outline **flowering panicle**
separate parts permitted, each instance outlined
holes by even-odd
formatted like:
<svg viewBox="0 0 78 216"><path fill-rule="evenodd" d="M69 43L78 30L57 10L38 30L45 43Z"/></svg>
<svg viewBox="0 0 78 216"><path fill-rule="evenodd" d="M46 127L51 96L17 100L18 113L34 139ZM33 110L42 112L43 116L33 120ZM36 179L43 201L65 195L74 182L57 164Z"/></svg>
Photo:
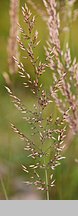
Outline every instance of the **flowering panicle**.
<svg viewBox="0 0 78 216"><path fill-rule="evenodd" d="M45 6L47 10L49 18L48 21L48 25L50 37L50 41L49 42L55 46L58 51L60 48L59 32L58 19L56 12L56 1L54 0L47 0L49 1L43 0Z"/></svg>
<svg viewBox="0 0 78 216"><path fill-rule="evenodd" d="M48 18L45 11L40 8L40 5L37 4L37 5L31 0L27 0L27 3L31 5L33 9L38 13L36 14L39 14L43 20L43 21L47 21L47 17Z"/></svg>
<svg viewBox="0 0 78 216"><path fill-rule="evenodd" d="M57 16L56 9L56 1L54 0L43 0L43 2L46 8L48 16L47 22L49 31L49 41L47 43L47 48L45 48L47 58L49 62L49 65L53 66L52 67L53 70L55 63L54 65L53 58L57 59L58 55L58 51L60 54L60 47L59 32L59 27L60 23L59 20L59 16Z"/></svg>
<svg viewBox="0 0 78 216"><path fill-rule="evenodd" d="M22 112L23 116L23 117L31 126L31 138L26 135L23 133L17 128L12 123L11 126L12 128L26 144L25 148L24 148L27 153L27 156L29 160L29 162L26 166L22 164L23 169L26 173L31 175L30 180L26 180L26 184L31 184L36 186L38 190L46 191L50 189L49 188L54 186L55 179L54 181L53 179L53 171L59 164L60 166L60 160L64 158L61 154L61 150L62 151L64 147L63 143L65 138L65 133L66 129L62 118L61 122L59 118L56 119L55 126L51 115L46 118L44 118L44 113L42 108L40 112L38 109L39 108L34 105L35 112L26 109L22 104L20 100L20 99L13 95L12 91L8 88L6 87L9 93L13 100L13 102L18 109ZM48 177L48 182L46 185L45 174L45 169L46 169ZM42 176L42 172L43 174L43 179Z"/></svg>
<svg viewBox="0 0 78 216"><path fill-rule="evenodd" d="M22 78L23 80L24 78L24 83L23 83L25 87L31 89L31 90L34 95L36 99L36 104L33 104L33 108L30 110L26 108L18 97L14 95L12 91L7 87L6 88L9 94L18 110L22 111L23 118L30 126L30 137L24 134L13 124L10 125L13 129L20 137L25 143L26 144L25 149L26 150L29 161L26 165L22 165L23 170L27 173L27 177L29 173L31 178L26 180L26 184L34 184L37 188L39 190L46 191L47 197L48 200L49 198L49 188L54 186L55 181L53 178L53 171L59 164L60 166L60 160L64 158L61 153L64 147L63 142L64 144L65 134L66 128L64 124L64 117L65 119L64 112L61 121L58 117L55 121L54 125L53 114L51 113L45 116L45 112L47 107L51 105L52 102L50 92L47 93L44 87L40 82L41 75L45 73L48 66L48 63L42 63L39 59L39 57L36 57L34 51L36 47L39 43L38 38L38 32L34 30L35 17L33 17L31 13L26 4L25 3L25 7L22 7L22 11L24 19L25 24L26 23L28 31L26 33L19 24L19 28L22 35L23 39L27 42L26 45L21 41L19 37L17 39L20 47L24 53L23 58L26 58L30 60L31 65L32 69L33 67L34 79L31 77L30 73L26 70L24 65L23 63L18 61L17 57L13 57L13 58L19 69L19 73ZM50 3L48 0L49 8L50 11L50 6L53 7L53 5L54 5L54 8L52 8L51 9L51 13L53 12L54 16L53 14L54 20L56 16L55 9L54 10L55 6L55 4ZM63 82L62 77L59 79L59 87L61 82ZM58 47L57 41L55 38L54 44ZM57 82L56 87L58 86Z"/></svg>
<svg viewBox="0 0 78 216"><path fill-rule="evenodd" d="M78 63L77 63L75 58L72 63L70 52L70 50L67 44L66 49L66 51L64 55L63 54L64 62L63 64L62 57L59 59L58 60L56 68L57 73L55 77L52 78L54 78L54 82L53 86L55 87L51 87L51 95L54 99L56 103L56 104L59 108L60 112L65 115L65 119L68 123L71 128L72 128L74 133L76 133L78 130L78 97L77 93L78 81L78 72L77 67L78 69ZM67 113L67 109L69 110ZM61 58L61 63L60 61ZM60 97L59 95L60 92Z"/></svg>
<svg viewBox="0 0 78 216"><path fill-rule="evenodd" d="M77 94L78 80L78 69L77 71L78 65L78 64L75 58L73 61L72 63L72 61L70 52L70 48L68 46L68 42L66 45L66 50L67 51L63 52L60 45L59 32L59 31L58 20L56 10L56 1L54 0L43 0L45 7L46 7L49 18L48 19L49 35L49 39L45 48L46 56L46 61L49 69L50 68L51 69L53 76L52 75L53 80L53 84L51 88L50 89L51 95L54 99L57 106L64 117L65 121L68 122L68 123L73 130L73 131L75 134L78 130L78 98ZM72 4L74 3L72 0Z"/></svg>
<svg viewBox="0 0 78 216"><path fill-rule="evenodd" d="M18 47L17 40L18 30L18 26L17 24L19 20L18 16L19 6L19 0L10 0L10 31L8 45L7 49L8 53L8 57L9 71L12 75L13 74L17 72L17 66L13 58L14 55L18 60L19 58Z"/></svg>

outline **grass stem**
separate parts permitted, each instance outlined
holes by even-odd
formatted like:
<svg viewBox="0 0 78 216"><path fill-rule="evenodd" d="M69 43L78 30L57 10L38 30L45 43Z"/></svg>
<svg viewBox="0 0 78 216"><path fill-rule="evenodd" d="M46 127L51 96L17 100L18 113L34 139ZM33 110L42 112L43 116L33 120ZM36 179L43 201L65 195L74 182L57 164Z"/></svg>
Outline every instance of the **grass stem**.
<svg viewBox="0 0 78 216"><path fill-rule="evenodd" d="M49 192L48 181L48 177L47 168L45 168L45 176L46 188L46 199L49 200ZM44 162L46 166L45 160L44 158Z"/></svg>
<svg viewBox="0 0 78 216"><path fill-rule="evenodd" d="M1 184L5 197L6 200L8 200L8 198L6 190L2 177L0 177L0 180Z"/></svg>

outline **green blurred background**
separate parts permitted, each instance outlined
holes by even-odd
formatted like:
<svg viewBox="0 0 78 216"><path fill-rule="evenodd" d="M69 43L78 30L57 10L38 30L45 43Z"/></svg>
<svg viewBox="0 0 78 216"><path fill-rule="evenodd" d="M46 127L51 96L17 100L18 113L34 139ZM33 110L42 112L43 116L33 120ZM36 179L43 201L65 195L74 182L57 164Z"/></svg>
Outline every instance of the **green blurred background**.
<svg viewBox="0 0 78 216"><path fill-rule="evenodd" d="M18 127L29 134L29 129L22 120L21 115L14 107L6 91L4 86L6 85L3 75L4 72L9 72L7 58L7 45L9 34L10 23L9 18L9 8L10 0L2 0L0 3L0 199L5 199L4 191L5 189L9 200L10 198L11 200L13 196L17 194L19 189L17 185L20 182L26 180L26 175L23 171L21 165L22 164L26 165L26 153L24 150L25 145L19 138L16 134L14 134L10 126L10 122L12 122ZM66 160L62 161L61 166L57 168L55 172L56 184L54 188L50 193L50 199L74 199L72 200L78 199L78 165L75 161L78 157L78 136L76 135L73 140L64 153L64 156L66 156ZM75 55L78 60L78 17L75 22L71 21L69 33L60 32L61 46L64 48L65 41L69 41L71 51L72 59ZM12 78L13 86L17 95L21 98L23 102L26 106L31 108L33 104L34 99L28 90L24 90L22 86L21 81L18 75L14 75ZM40 45L37 50L37 53L40 57L42 62L45 59L43 46L45 45L48 38L48 33L46 25L43 21L41 17L37 14L37 20L36 27L39 32L39 37L41 41ZM51 77L48 78L43 80L46 89L51 83ZM40 8L44 8L41 0L33 0L34 3L40 5ZM20 21L21 19L21 5L24 5L25 0L20 0ZM61 5L66 1L60 1L60 13L61 19L63 15L61 11ZM55 110L54 116L58 115L57 114L57 110L54 104L51 111ZM76 0L75 7L76 10L78 7L78 2ZM62 18L61 23L62 28L65 26ZM30 70L30 65L25 64L28 70ZM30 6L32 13L37 13L35 12ZM23 193L22 188L20 193Z"/></svg>

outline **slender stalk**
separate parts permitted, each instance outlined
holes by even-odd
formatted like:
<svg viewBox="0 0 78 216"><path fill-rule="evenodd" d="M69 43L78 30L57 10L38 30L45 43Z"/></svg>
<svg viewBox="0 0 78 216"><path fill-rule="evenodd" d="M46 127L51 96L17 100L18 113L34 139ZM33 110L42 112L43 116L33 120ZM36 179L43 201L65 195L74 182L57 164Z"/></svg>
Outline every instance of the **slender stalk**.
<svg viewBox="0 0 78 216"><path fill-rule="evenodd" d="M8 200L8 198L6 190L2 177L0 177L1 184L5 197L6 200Z"/></svg>
<svg viewBox="0 0 78 216"><path fill-rule="evenodd" d="M45 170L45 176L46 188L46 199L49 200L49 193L48 180L48 175L46 167ZM44 159L44 164L45 162L45 157ZM45 163L45 165L46 165L46 164Z"/></svg>
<svg viewBox="0 0 78 216"><path fill-rule="evenodd" d="M46 191L47 195L46 193L47 200L49 200L49 191L48 184L48 180L47 169L45 169L45 175L46 183L47 193Z"/></svg>

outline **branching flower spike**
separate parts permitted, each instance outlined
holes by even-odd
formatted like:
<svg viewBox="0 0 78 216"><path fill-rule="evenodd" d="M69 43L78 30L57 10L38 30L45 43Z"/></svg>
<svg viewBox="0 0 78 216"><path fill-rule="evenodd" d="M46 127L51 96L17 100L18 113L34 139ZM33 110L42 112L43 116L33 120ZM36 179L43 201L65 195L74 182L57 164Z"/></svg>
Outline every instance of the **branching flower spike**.
<svg viewBox="0 0 78 216"><path fill-rule="evenodd" d="M32 16L32 14L25 3L25 7L22 7L23 19L27 26L27 33L19 24L19 28L23 38L22 42L19 37L17 39L20 47L23 53L23 58L27 58L30 61L32 70L34 75L33 79L30 74L25 67L23 63L18 61L18 59L14 56L14 60L18 67L20 75L24 81L24 87L30 89L35 98L35 104L33 104L33 108L30 110L24 106L19 98L13 94L12 90L7 87L6 88L11 98L17 109L21 111L23 118L30 126L30 136L27 135L27 131L25 135L14 124L10 124L13 129L25 143L25 149L28 159L28 163L21 166L26 173L26 184L31 185L35 185L37 189L46 192L46 199L49 199L50 188L55 185L55 180L53 176L55 168L59 165L61 161L64 157L62 155L62 151L64 147L63 142L64 144L65 134L66 128L64 122L64 117L65 119L64 112L61 119L59 117L54 120L54 116L51 111L48 115L47 112L47 107L52 106L52 102L50 92L46 92L46 90L41 82L41 76L48 72L47 71L48 63L44 62L43 64L40 60L39 57L35 56L34 52L35 48L39 45L38 36L38 32L34 30L35 20L35 16ZM55 30L57 21L55 7L55 1L49 1L46 5L46 1L44 0L44 4L45 4L47 9L47 4L49 5L48 9L48 13L53 15L53 20L50 16L51 27L50 25L50 31L56 32L54 34L50 32L50 40L53 40L53 43L56 48L56 54L60 48L58 37L58 31ZM59 84L64 81L60 79ZM55 28L52 30L52 24ZM26 41L26 45L24 44L24 40Z"/></svg>

